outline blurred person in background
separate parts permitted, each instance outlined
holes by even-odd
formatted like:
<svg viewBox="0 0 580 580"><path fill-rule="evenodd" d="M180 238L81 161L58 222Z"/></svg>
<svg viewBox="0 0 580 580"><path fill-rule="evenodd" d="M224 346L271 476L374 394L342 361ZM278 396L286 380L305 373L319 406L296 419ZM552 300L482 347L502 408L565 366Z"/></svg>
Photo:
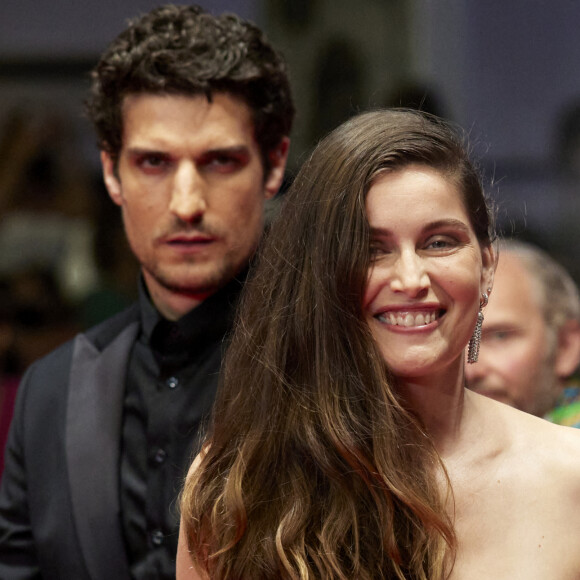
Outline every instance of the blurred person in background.
<svg viewBox="0 0 580 580"><path fill-rule="evenodd" d="M80 153L79 138L74 130L68 113L53 107L28 105L20 105L7 113L0 134L0 275L5 277L27 269L40 269L51 272L63 295L71 304L80 302L95 287L99 276L93 255L92 244L96 219L95 204L94 172Z"/></svg>
<svg viewBox="0 0 580 580"><path fill-rule="evenodd" d="M493 291L490 296L482 328L481 344L478 363L466 366L466 377L469 388L524 411L560 424L580 427L580 387L568 381L575 371L580 361L580 301L578 289L568 272L545 252L536 246L517 240L504 240L501 244Z"/></svg>
<svg viewBox="0 0 580 580"><path fill-rule="evenodd" d="M0 279L0 476L4 466L4 451L18 386L25 370L32 363L74 336L79 330L76 311L64 295L52 270L29 266Z"/></svg>

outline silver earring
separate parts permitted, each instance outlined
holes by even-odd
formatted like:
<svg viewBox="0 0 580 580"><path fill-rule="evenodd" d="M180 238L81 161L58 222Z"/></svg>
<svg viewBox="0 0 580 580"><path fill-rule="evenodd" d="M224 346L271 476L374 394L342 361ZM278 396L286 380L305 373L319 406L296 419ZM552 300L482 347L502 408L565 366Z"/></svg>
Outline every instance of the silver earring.
<svg viewBox="0 0 580 580"><path fill-rule="evenodd" d="M480 301L480 306L474 331L468 345L468 350L467 363L473 363L477 362L480 348L482 324L484 319L482 310L488 303L488 293L482 293L482 297Z"/></svg>

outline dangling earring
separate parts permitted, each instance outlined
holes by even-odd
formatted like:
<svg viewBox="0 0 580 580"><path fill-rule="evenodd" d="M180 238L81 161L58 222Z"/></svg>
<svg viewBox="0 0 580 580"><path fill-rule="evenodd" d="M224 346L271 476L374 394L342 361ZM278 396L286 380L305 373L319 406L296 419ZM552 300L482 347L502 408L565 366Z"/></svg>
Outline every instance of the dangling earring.
<svg viewBox="0 0 580 580"><path fill-rule="evenodd" d="M487 293L482 293L482 297L480 301L480 306L474 331L468 345L468 350L467 363L473 363L477 362L480 348L482 324L484 319L482 309L488 304L488 295L491 291L489 287Z"/></svg>

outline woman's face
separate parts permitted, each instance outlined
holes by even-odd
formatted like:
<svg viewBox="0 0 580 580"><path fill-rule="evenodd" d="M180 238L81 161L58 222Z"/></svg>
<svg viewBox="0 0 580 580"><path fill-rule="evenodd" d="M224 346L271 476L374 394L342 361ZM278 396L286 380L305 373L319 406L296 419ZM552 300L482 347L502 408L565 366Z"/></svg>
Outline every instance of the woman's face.
<svg viewBox="0 0 580 580"><path fill-rule="evenodd" d="M427 166L416 164L382 175L370 188L366 201L367 216L370 225L373 260L369 270L367 285L363 300L363 309L374 337L389 367L396 376L413 379L428 375L432 379L438 371L445 372L453 362L458 362L473 331L481 296L492 283L494 260L492 248L481 248L471 224L457 185L437 171Z"/></svg>

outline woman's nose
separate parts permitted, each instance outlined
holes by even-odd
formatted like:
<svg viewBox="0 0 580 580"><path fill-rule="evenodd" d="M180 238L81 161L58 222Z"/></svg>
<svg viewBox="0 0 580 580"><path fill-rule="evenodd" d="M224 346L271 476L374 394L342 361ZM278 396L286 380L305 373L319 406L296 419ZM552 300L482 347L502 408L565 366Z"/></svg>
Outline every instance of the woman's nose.
<svg viewBox="0 0 580 580"><path fill-rule="evenodd" d="M413 251L402 251L394 265L394 270L390 286L393 291L406 293L411 297L415 297L430 286L430 281L423 260Z"/></svg>

